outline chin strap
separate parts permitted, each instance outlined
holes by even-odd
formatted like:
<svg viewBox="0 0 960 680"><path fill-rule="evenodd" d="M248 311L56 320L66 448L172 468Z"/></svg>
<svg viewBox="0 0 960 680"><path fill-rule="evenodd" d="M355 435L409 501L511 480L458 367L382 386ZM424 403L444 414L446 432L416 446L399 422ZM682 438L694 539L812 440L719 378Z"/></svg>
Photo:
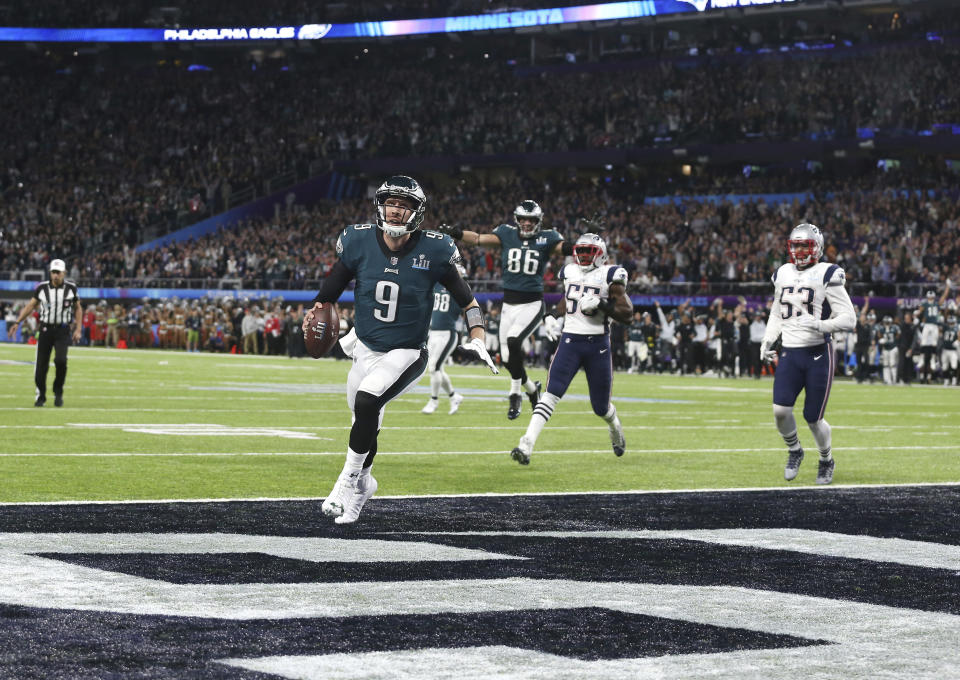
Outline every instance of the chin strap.
<svg viewBox="0 0 960 680"><path fill-rule="evenodd" d="M380 227L387 235L395 238L399 238L408 233L406 227L400 226L390 226L384 225ZM394 233L394 230L401 230L400 233Z"/></svg>

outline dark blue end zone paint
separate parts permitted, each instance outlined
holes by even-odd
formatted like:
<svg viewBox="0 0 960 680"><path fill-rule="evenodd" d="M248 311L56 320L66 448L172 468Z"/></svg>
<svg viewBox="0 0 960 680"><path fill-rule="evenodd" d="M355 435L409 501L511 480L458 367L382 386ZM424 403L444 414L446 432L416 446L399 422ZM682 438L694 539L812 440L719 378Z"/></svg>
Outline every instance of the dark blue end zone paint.
<svg viewBox="0 0 960 680"><path fill-rule="evenodd" d="M426 580L522 578L702 586L727 585L960 615L960 581L954 571L803 553L722 545L677 539L594 539L522 535L534 531L666 530L726 528L795 528L960 545L960 488L945 486L862 489L803 489L788 491L396 499L373 499L359 524L345 530L321 515L319 501L287 502L0 506L0 532L165 533L228 533L430 542L520 557L524 559L422 562L311 562L256 553L182 554L105 554L43 553L49 559L176 584L395 582ZM0 604L0 678L190 677L248 679L274 677L216 663L225 658L503 645L584 660L626 658L820 645L824 642L590 607L455 614L368 616L239 621L57 610ZM521 535L436 535L432 532L497 532L517 532Z"/></svg>

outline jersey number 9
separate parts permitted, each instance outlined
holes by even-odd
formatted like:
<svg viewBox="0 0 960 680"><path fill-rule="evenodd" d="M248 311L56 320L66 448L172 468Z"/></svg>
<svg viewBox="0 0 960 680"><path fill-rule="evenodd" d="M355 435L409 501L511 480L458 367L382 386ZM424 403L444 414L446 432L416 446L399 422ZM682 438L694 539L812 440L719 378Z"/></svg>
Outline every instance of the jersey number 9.
<svg viewBox="0 0 960 680"><path fill-rule="evenodd" d="M373 314L376 319L385 322L391 322L395 321L397 312L397 305L399 298L399 285L391 281L379 281L376 287L375 298L378 303L386 306L385 312L379 308L375 309Z"/></svg>

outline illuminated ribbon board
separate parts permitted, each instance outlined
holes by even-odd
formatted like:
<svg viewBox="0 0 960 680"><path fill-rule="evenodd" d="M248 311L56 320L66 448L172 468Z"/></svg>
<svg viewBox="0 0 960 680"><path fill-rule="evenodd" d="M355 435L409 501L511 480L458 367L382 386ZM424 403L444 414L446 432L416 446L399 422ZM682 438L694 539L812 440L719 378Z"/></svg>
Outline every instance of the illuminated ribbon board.
<svg viewBox="0 0 960 680"><path fill-rule="evenodd" d="M514 11L491 14L405 20L330 24L309 24L297 26L263 26L165 29L115 28L107 29L85 28L71 29L0 27L0 42L134 43L139 42L200 42L278 40L327 40L513 29L593 21L607 21L722 9L791 4L801 0L638 0L630 2L620 2L569 7Z"/></svg>

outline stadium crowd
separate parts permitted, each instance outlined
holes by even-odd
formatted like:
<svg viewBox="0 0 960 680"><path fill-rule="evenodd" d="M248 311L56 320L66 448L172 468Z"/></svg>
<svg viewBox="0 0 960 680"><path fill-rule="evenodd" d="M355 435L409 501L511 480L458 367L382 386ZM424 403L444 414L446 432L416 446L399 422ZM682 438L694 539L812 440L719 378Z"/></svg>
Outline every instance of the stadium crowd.
<svg viewBox="0 0 960 680"><path fill-rule="evenodd" d="M712 203L689 200L675 204L643 204L618 195L607 184L572 180L563 185L547 185L529 180L512 183L464 182L453 189L431 191L426 229L444 222L485 233L502 222L510 222L513 206L528 197L542 204L548 225L573 239L584 231L602 228L613 259L628 269L631 292L722 292L744 283L764 283L784 258L783 237L791 225L807 220L818 224L826 234L829 258L843 265L852 284L866 284L878 295L893 295L899 284L914 284L915 293L960 278L960 242L954 237L960 227L960 183L930 193L896 188L811 194L804 200L771 204L761 201ZM338 233L346 224L370 222L373 207L366 198L324 203L310 210L292 208L274 218L244 222L197 239L137 253L128 244L83 257L33 229L8 224L0 270L42 269L51 256L67 259L69 278L91 285L126 285L215 288L225 281L244 288L291 289L314 288L336 260L334 248ZM462 248L468 278L479 291L496 290L501 273L497 253L481 248ZM546 274L549 291L561 263L559 258Z"/></svg>
<svg viewBox="0 0 960 680"><path fill-rule="evenodd" d="M149 348L241 354L286 355L292 358L306 357L301 327L304 314L304 304L290 305L279 299L238 299L227 296L215 299L183 300L178 298L109 303L105 300L85 305L80 345L119 348ZM615 369L632 373L667 373L711 377L759 377L772 374L772 366L761 361L760 348L771 303L751 304L741 297L738 304L724 307L722 297L705 306L695 307L690 299L673 308L637 307L631 325L611 324L611 347ZM926 360L922 328L927 321L919 306L869 313L870 299L860 309L860 319L855 332L835 334L836 374L872 381L910 383L916 380L957 385L960 374L957 364L957 318L960 293L946 285L937 303L940 312L939 331ZM542 327L522 345L529 365L548 367L556 346ZM499 303L491 302L488 306L488 349L499 363ZM342 336L352 328L352 305L338 305ZM35 314L27 318L20 338L25 343L34 338L39 325ZM8 303L2 313L9 325L16 317L18 305ZM896 348L892 375L884 375L884 360ZM452 357L460 363L473 359L458 352ZM330 354L337 359L345 358L338 345ZM890 326L896 326L896 336L889 336Z"/></svg>
<svg viewBox="0 0 960 680"><path fill-rule="evenodd" d="M960 121L960 96L948 81L960 68L960 50L949 42L894 43L813 53L680 57L631 62L570 65L569 69L549 71L509 65L503 60L433 59L397 66L389 53L331 65L320 59L258 64L229 62L192 70L187 63L81 64L3 70L0 77L7 100L18 102L1 115L8 142L0 150L0 225L25 227L38 238L57 236L72 242L72 253L99 252L111 244L140 242L144 229L167 231L181 220L221 211L243 189L254 187L260 196L275 177L304 175L335 160L446 155L617 149L681 144L855 138L861 130L877 130L876 134L915 134ZM381 79L388 65L391 79L404 84L385 99Z"/></svg>

